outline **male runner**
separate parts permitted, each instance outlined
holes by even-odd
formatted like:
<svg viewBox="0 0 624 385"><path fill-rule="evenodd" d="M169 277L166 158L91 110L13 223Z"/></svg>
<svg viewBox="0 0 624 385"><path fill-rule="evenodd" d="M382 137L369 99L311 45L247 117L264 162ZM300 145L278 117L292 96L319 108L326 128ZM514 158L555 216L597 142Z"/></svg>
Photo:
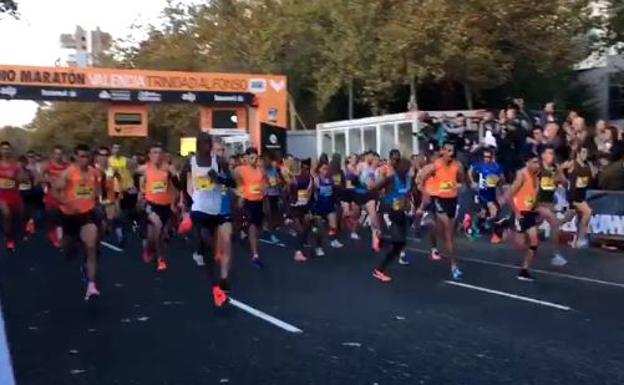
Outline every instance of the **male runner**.
<svg viewBox="0 0 624 385"><path fill-rule="evenodd" d="M393 260L400 256L406 245L408 224L407 210L409 210L409 194L412 189L412 183L413 179L410 173L411 165L408 160L399 158L400 159L393 159L393 173L386 176L370 188L376 190L385 189L385 193L382 206L382 211L387 214L390 224L389 229L392 246L382 261L373 272L373 276L382 282L388 282L393 279L385 273L386 269Z"/></svg>
<svg viewBox="0 0 624 385"><path fill-rule="evenodd" d="M216 306L221 307L227 300L227 293L229 289L229 274L231 266L231 253L232 215L229 188L235 186L225 159L220 151L223 146L222 142L213 142L208 134L202 132L197 139L197 154L190 159L184 169L186 177L186 189L192 201L191 210L191 219L200 239L200 248L204 253L210 249L209 242L213 241L214 261L211 265L210 275L213 285L213 296Z"/></svg>
<svg viewBox="0 0 624 385"><path fill-rule="evenodd" d="M534 279L529 270L537 252L539 241L537 227L537 213L535 209L538 187L538 176L540 169L540 165L538 156L534 154L530 154L526 160L526 166L517 172L515 179L510 188L505 199L510 205L514 213L514 224L515 232L513 240L516 245L524 249L524 258L522 268L516 277L520 280L529 281L533 281Z"/></svg>
<svg viewBox="0 0 624 385"><path fill-rule="evenodd" d="M38 205L35 187L35 182L36 178L33 171L28 166L28 161L26 156L20 156L18 160L21 171L24 175L24 180L19 183L18 187L23 203L23 218L24 240L35 234L35 229L34 216Z"/></svg>
<svg viewBox="0 0 624 385"><path fill-rule="evenodd" d="M557 217L555 211L555 193L558 185L567 182L560 168L558 169L555 163L555 154L554 147L545 144L541 149L541 169L539 175L539 181L536 210L541 218L548 222L550 229L550 236L553 244L554 254L551 260L551 264L555 266L564 266L567 262L560 252L560 241L559 234L561 223Z"/></svg>
<svg viewBox="0 0 624 385"><path fill-rule="evenodd" d="M479 218L485 217L485 228L492 229L491 244L498 244L502 242L502 232L495 222L500 212L500 208L498 205L498 195L504 179L504 174L502 169L494 159L494 153L492 149L486 148L482 152L483 161L472 165L468 172L468 176L472 187L476 190L475 201L479 206ZM473 224L476 229L479 229L477 221L473 219Z"/></svg>
<svg viewBox="0 0 624 385"><path fill-rule="evenodd" d="M143 173L140 185L141 189L139 196L139 201L145 201L145 212L147 216L147 237L143 253L143 258L146 263L151 263L156 255L157 261L157 271L161 272L167 270L167 261L165 256L166 236L165 232L172 215L171 205L173 201L173 194L174 184L178 184L171 166L165 163L163 156L163 149L161 145L157 144L151 144L148 154L148 161L143 169Z"/></svg>
<svg viewBox="0 0 624 385"><path fill-rule="evenodd" d="M100 294L96 286L97 256L98 235L97 220L95 210L97 197L101 194L96 170L90 166L91 160L88 146L82 144L76 146L74 151L75 163L69 166L55 181L52 190L57 202L59 202L62 215L63 229L65 249L68 257L74 257L72 250L77 246L83 249L86 257L86 271L87 285L85 300L89 300L92 296L96 296Z"/></svg>
<svg viewBox="0 0 624 385"><path fill-rule="evenodd" d="M11 145L7 140L0 144L0 213L2 216L2 222L6 240L6 249L12 252L15 251L16 232L17 228L21 222L21 215L23 208L23 204L20 192L19 193L18 185L28 180L23 169L13 158Z"/></svg>
<svg viewBox="0 0 624 385"><path fill-rule="evenodd" d="M243 210L248 224L249 240L252 257L252 264L261 269L264 265L259 256L258 251L258 238L259 232L262 228L263 218L263 205L265 182L265 176L263 170L258 163L258 151L254 148L248 148L246 154L247 164L240 165L235 171L235 177L239 185L242 189L243 203Z"/></svg>
<svg viewBox="0 0 624 385"><path fill-rule="evenodd" d="M587 161L588 153L588 149L586 145L581 145L572 155L572 159L561 166L568 178L567 200L570 205L569 209L566 213L562 223L568 222L575 214L580 218L577 233L572 247L579 248L587 247L589 243L587 237L592 211L586 200L587 191L595 175L595 170Z"/></svg>
<svg viewBox="0 0 624 385"><path fill-rule="evenodd" d="M313 206L314 222L315 222L313 230L317 237L317 246L315 252L316 256L321 256L325 255L322 246L321 225L323 221L327 221L329 228L328 232L330 239L330 246L333 248L339 248L344 247L337 238L337 220L335 198L334 182L331 178L329 172L329 165L326 163L319 163L317 167L317 172L314 178L315 197Z"/></svg>
<svg viewBox="0 0 624 385"><path fill-rule="evenodd" d="M314 181L310 172L311 168L311 159L305 159L300 162L300 172L294 174L289 190L290 213L289 214L293 221L293 225L298 236L298 241L294 257L295 262L306 262L307 258L303 252L308 237L311 229L311 224L310 207L314 185Z"/></svg>
<svg viewBox="0 0 624 385"><path fill-rule="evenodd" d="M451 277L456 280L461 279L462 273L457 264L455 253L454 240L455 222L458 198L458 184L465 181L465 172L463 166L454 159L454 144L450 142L445 142L441 150L441 156L433 164L424 167L422 178L426 179L430 177L434 178L435 190L431 194L436 212L436 219L437 225L442 231L451 268Z"/></svg>
<svg viewBox="0 0 624 385"><path fill-rule="evenodd" d="M108 159L108 165L110 169L108 173L117 176L120 191L117 198L118 202L118 211L111 222L117 242L122 247L125 242L125 237L121 215L122 211L126 215L128 219L134 219L137 202L138 192L133 179L133 170L137 166L126 157L121 155L121 146L118 144L113 144L111 148L110 155Z"/></svg>
<svg viewBox="0 0 624 385"><path fill-rule="evenodd" d="M60 248L62 244L63 233L61 219L61 214L59 210L59 203L52 192L53 187L59 178L69 166L65 158L63 146L57 145L53 149L49 161L45 165L43 171L43 180L45 184L44 189L44 204L46 217L48 224L48 238L55 248Z"/></svg>
<svg viewBox="0 0 624 385"><path fill-rule="evenodd" d="M279 202L282 195L284 183L285 183L279 167L278 161L276 157L272 157L269 161L265 170L266 180L265 197L268 214L268 226L270 233L270 241L273 243L278 243L280 242L275 233L281 221L280 216L280 207Z"/></svg>

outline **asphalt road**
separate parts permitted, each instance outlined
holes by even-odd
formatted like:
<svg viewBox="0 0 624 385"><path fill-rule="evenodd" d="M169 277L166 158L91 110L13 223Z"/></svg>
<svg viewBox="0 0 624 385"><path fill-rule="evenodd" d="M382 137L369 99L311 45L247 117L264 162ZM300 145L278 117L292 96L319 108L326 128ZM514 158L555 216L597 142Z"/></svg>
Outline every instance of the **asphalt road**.
<svg viewBox="0 0 624 385"><path fill-rule="evenodd" d="M428 260L425 243L410 241L411 266L392 265L389 272L395 280L384 285L370 276L380 257L372 252L369 243L345 241L345 249L326 249L327 255L299 265L292 260L292 239L283 234L284 245L261 244L261 253L268 267L259 271L250 263L246 245L236 244L232 297L283 322L281 327L230 304L219 310L213 306L208 275L191 260L193 244L179 238L171 242L169 271L160 274L141 261L139 241L133 238L123 253L103 246L100 261L100 298L86 305L77 261L68 263L41 238L20 245L15 254L0 253L0 295L15 379L18 385L51 385L78 384L101 385L290 384L589 384L624 384L624 255L593 250L565 250L570 262L565 268L549 267L547 250L542 250L536 265L536 282L526 283L514 279L520 258L510 247L457 240L465 276L460 286L450 283L447 264ZM290 325L301 333L286 330Z"/></svg>

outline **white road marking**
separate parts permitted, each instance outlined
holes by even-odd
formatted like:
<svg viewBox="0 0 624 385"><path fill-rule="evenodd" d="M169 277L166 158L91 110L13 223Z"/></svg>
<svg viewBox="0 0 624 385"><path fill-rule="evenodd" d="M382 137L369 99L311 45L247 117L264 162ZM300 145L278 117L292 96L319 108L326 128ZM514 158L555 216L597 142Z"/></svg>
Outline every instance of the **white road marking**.
<svg viewBox="0 0 624 385"><path fill-rule="evenodd" d="M13 369L9 352L7 338L5 332L5 327L4 320L2 312L2 305L0 302L0 384L7 385L15 385L15 381L14 376Z"/></svg>
<svg viewBox="0 0 624 385"><path fill-rule="evenodd" d="M286 247L286 245L282 243L275 243L269 240L264 239L260 238L259 237L258 241L263 243L275 246L278 246L284 248Z"/></svg>
<svg viewBox="0 0 624 385"><path fill-rule="evenodd" d="M280 320L272 316L252 307L241 302L229 296L229 303L234 306L248 313L264 320L282 329L291 333L302 333L302 330L290 324Z"/></svg>
<svg viewBox="0 0 624 385"><path fill-rule="evenodd" d="M100 243L101 245L117 252L123 252L124 250L114 245L104 241L101 241Z"/></svg>
<svg viewBox="0 0 624 385"><path fill-rule="evenodd" d="M573 309L567 306L523 296L497 290L490 289L483 287L462 283L454 281L445 280L444 283L451 285L492 294L510 298L523 301L540 305L554 308L565 311L569 311Z"/></svg>
<svg viewBox="0 0 624 385"><path fill-rule="evenodd" d="M589 277L580 276L539 269L531 269L531 272L546 275L562 278L565 278L579 281L616 287L620 288L624 288L624 283L602 280ZM470 262L506 268L516 270L518 270L520 267L516 265L468 257L459 257L460 260ZM409 247L405 249L429 255L431 253L425 250Z"/></svg>

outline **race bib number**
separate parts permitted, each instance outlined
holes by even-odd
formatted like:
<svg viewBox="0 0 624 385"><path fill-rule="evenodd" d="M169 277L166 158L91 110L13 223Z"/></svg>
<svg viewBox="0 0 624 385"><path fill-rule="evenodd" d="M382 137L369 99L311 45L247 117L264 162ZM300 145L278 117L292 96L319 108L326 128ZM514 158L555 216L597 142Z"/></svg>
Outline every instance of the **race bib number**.
<svg viewBox="0 0 624 385"><path fill-rule="evenodd" d="M260 195L262 192L262 188L260 184L252 184L250 187L250 193L256 195Z"/></svg>
<svg viewBox="0 0 624 385"><path fill-rule="evenodd" d="M297 195L297 200L299 204L307 204L309 200L310 196L310 194L308 190L298 190Z"/></svg>
<svg viewBox="0 0 624 385"><path fill-rule="evenodd" d="M444 192L448 192L453 191L456 187L456 182L441 182L440 185L439 191Z"/></svg>
<svg viewBox="0 0 624 385"><path fill-rule="evenodd" d="M333 181L335 186L339 186L341 184L342 180L341 175L339 174L333 176Z"/></svg>
<svg viewBox="0 0 624 385"><path fill-rule="evenodd" d="M535 198L531 197L527 197L525 200L525 205L529 208L533 208L535 204Z"/></svg>
<svg viewBox="0 0 624 385"><path fill-rule="evenodd" d="M405 198L394 198L392 204L392 208L394 211L398 211L402 210L406 207L406 203Z"/></svg>
<svg viewBox="0 0 624 385"><path fill-rule="evenodd" d="M76 191L76 198L79 199L87 199L92 198L94 190L90 187L85 185L78 185Z"/></svg>
<svg viewBox="0 0 624 385"><path fill-rule="evenodd" d="M544 177L540 178L540 187L542 190L549 191L554 191L556 187L555 184L554 178L550 177Z"/></svg>
<svg viewBox="0 0 624 385"><path fill-rule="evenodd" d="M349 189L353 189L354 187L353 181L351 180L347 180L346 183L346 188Z"/></svg>
<svg viewBox="0 0 624 385"><path fill-rule="evenodd" d="M3 189L10 189L15 188L15 184L16 185L14 180L5 178L0 178L0 188Z"/></svg>
<svg viewBox="0 0 624 385"><path fill-rule="evenodd" d="M576 182L576 188L586 188L589 184L589 178L587 177L577 177Z"/></svg>
<svg viewBox="0 0 624 385"><path fill-rule="evenodd" d="M201 190L199 191L206 190L211 190L214 188L214 184L210 178L204 176L200 176L195 178L195 186L196 190Z"/></svg>
<svg viewBox="0 0 624 385"><path fill-rule="evenodd" d="M32 189L32 187L31 183L20 183L18 187L20 191L28 191Z"/></svg>
<svg viewBox="0 0 624 385"><path fill-rule="evenodd" d="M485 179L485 183L486 187L491 188L498 186L499 178L497 175L490 175Z"/></svg>
<svg viewBox="0 0 624 385"><path fill-rule="evenodd" d="M167 190L168 186L167 182L159 181L153 183L151 189L151 193L157 194L158 193L165 193Z"/></svg>
<svg viewBox="0 0 624 385"><path fill-rule="evenodd" d="M278 181L276 177L270 177L269 176L268 181L270 187L274 187L278 185Z"/></svg>

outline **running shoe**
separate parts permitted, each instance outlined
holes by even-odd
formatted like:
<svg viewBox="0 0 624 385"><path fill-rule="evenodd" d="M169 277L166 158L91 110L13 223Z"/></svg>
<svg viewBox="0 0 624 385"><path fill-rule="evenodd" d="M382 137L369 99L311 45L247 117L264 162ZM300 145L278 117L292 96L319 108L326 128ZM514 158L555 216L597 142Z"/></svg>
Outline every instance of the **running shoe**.
<svg viewBox="0 0 624 385"><path fill-rule="evenodd" d="M99 296L100 294L94 282L90 281L92 282L88 282L85 297L85 301L89 301L89 299L93 296Z"/></svg>
<svg viewBox="0 0 624 385"><path fill-rule="evenodd" d="M280 240L273 234L271 234L270 238L270 242L275 244L280 243Z"/></svg>
<svg viewBox="0 0 624 385"><path fill-rule="evenodd" d="M390 282L392 279L391 277L387 275L383 272L378 270L379 269L375 269L372 275L380 281L384 283Z"/></svg>
<svg viewBox="0 0 624 385"><path fill-rule="evenodd" d="M196 252L194 252L192 257L196 264L201 267L201 266L205 266L205 264L204 259L202 255Z"/></svg>
<svg viewBox="0 0 624 385"><path fill-rule="evenodd" d="M265 266L264 264L258 255L256 255L252 257L252 262L255 267L259 269L265 268L263 267Z"/></svg>
<svg viewBox="0 0 624 385"><path fill-rule="evenodd" d="M463 273L459 268L457 265L452 265L451 268L451 275L453 280L461 280Z"/></svg>
<svg viewBox="0 0 624 385"><path fill-rule="evenodd" d="M315 250L315 254L318 258L319 257L325 256L325 252L324 251L321 247L317 247Z"/></svg>
<svg viewBox="0 0 624 385"><path fill-rule="evenodd" d="M58 237L56 228L53 229L48 232L48 238L52 244L55 248L60 249L62 246L61 240Z"/></svg>
<svg viewBox="0 0 624 385"><path fill-rule="evenodd" d="M432 247L430 256L432 260L437 261L442 259L442 257L437 248L433 248Z"/></svg>
<svg viewBox="0 0 624 385"><path fill-rule="evenodd" d="M491 237L490 243L491 242L493 244L498 244L502 243L502 238L496 234L494 232Z"/></svg>
<svg viewBox="0 0 624 385"><path fill-rule="evenodd" d="M409 265L411 264L406 255L406 252L404 251L403 250L400 254L398 262L401 265Z"/></svg>
<svg viewBox="0 0 624 385"><path fill-rule="evenodd" d="M523 281L533 282L535 280L533 276L530 274L528 270L523 268L523 269L520 270L517 276L517 279Z"/></svg>
<svg viewBox="0 0 624 385"><path fill-rule="evenodd" d="M247 237L247 233L245 231L241 230L240 234L240 238L241 240L245 240Z"/></svg>
<svg viewBox="0 0 624 385"><path fill-rule="evenodd" d="M577 239L577 240L574 246L576 248L587 248L589 245L589 243L587 239L585 238L583 239Z"/></svg>
<svg viewBox="0 0 624 385"><path fill-rule="evenodd" d="M352 232L350 236L351 239L354 240L359 240L361 239L359 235L357 233L353 232Z"/></svg>
<svg viewBox="0 0 624 385"><path fill-rule="evenodd" d="M213 289L213 296L214 302L217 307L221 307L222 306L228 301L228 297L226 293L218 286L214 286Z"/></svg>
<svg viewBox="0 0 624 385"><path fill-rule="evenodd" d="M25 232L30 235L34 234L35 232L35 224L33 219L30 219L27 223L25 228Z"/></svg>
<svg viewBox="0 0 624 385"><path fill-rule="evenodd" d="M330 246L333 248L342 248L344 246L339 240L335 239L331 241Z"/></svg>
<svg viewBox="0 0 624 385"><path fill-rule="evenodd" d="M6 244L6 249L11 252L15 252L15 247L16 249L15 242L13 241L7 241Z"/></svg>
<svg viewBox="0 0 624 385"><path fill-rule="evenodd" d="M302 251L296 251L295 255L294 256L294 260L297 262L306 262L307 260L307 256L306 258Z"/></svg>
<svg viewBox="0 0 624 385"><path fill-rule="evenodd" d="M153 262L154 258L150 251L146 248L145 249L144 247L142 257L143 255L143 260L145 263L149 263Z"/></svg>
<svg viewBox="0 0 624 385"><path fill-rule="evenodd" d="M160 272L166 271L168 267L165 258L159 256L157 266L157 271Z"/></svg>
<svg viewBox="0 0 624 385"><path fill-rule="evenodd" d="M566 265L567 264L567 260L559 253L555 253L551 260L551 265L558 267L561 267Z"/></svg>

